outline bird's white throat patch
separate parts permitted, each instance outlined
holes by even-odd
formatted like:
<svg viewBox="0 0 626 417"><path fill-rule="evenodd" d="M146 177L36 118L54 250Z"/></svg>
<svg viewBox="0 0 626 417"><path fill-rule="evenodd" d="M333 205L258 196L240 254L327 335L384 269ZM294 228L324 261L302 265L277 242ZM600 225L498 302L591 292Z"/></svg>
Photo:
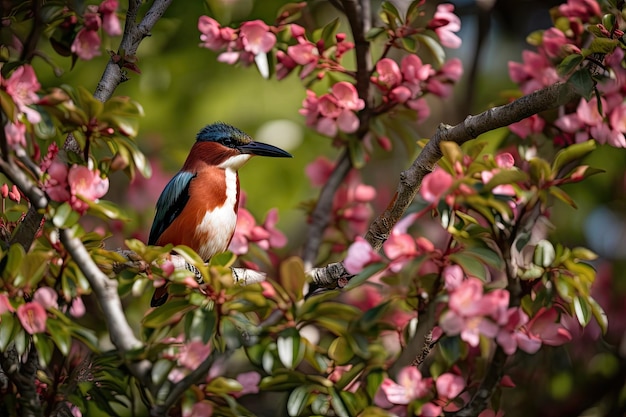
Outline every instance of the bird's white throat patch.
<svg viewBox="0 0 626 417"><path fill-rule="evenodd" d="M228 158L227 160L221 163L218 167L222 169L229 169L237 170L247 162L252 156L251 154L240 154Z"/></svg>
<svg viewBox="0 0 626 417"><path fill-rule="evenodd" d="M207 212L204 216L201 223L197 229L197 233L208 237L199 249L198 253L203 259L207 260L216 254L226 251L232 235L236 227L237 217L235 207L237 203L237 174L236 169L225 167L226 193L226 200L223 205ZM233 157L219 166L221 167L227 162L238 157ZM251 156L245 154L248 158L241 163L241 166Z"/></svg>

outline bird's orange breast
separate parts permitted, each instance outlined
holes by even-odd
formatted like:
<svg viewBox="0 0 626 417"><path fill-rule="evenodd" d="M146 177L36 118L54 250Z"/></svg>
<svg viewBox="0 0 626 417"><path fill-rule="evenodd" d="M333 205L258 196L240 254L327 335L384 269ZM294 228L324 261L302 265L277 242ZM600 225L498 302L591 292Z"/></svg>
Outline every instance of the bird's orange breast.
<svg viewBox="0 0 626 417"><path fill-rule="evenodd" d="M189 188L189 200L181 212L159 237L156 244L163 245L170 243L176 245L186 245L193 249L207 262L215 254L226 251L232 238L236 224L239 186L237 175L235 171L206 166L198 170L196 176L191 181Z"/></svg>

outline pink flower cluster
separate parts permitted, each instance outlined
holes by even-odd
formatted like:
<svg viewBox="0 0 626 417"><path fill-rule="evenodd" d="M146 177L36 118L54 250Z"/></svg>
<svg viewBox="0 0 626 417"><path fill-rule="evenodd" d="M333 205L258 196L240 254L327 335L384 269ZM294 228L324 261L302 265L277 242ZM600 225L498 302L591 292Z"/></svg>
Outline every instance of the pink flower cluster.
<svg viewBox="0 0 626 417"><path fill-rule="evenodd" d="M431 93L441 97L446 97L450 94L453 83L458 81L462 75L462 63L457 57L446 62L441 69L436 70L429 64L423 64L420 58L416 55L407 55L402 59L400 66L393 60L389 58L382 58L376 65L377 75L372 77L371 81L382 91L384 103L403 104L417 112L418 121L422 121L430 115L430 110L423 96L427 93Z"/></svg>
<svg viewBox="0 0 626 417"><path fill-rule="evenodd" d="M41 115L34 109L29 106L38 102L39 98L36 92L42 87L37 79L33 68L29 65L23 65L15 69L7 80L0 75L0 88L5 90L17 108L16 116L14 120L9 120L4 126L5 133L8 144L13 148L26 147L26 128L25 121L34 124L41 122Z"/></svg>
<svg viewBox="0 0 626 417"><path fill-rule="evenodd" d="M278 210L274 208L267 213L265 221L262 225L257 225L256 221L252 215L245 207L245 194L241 193L236 228L228 250L238 255L243 255L248 252L250 243L254 243L265 250L283 247L287 242L286 236L279 230L275 227L278 221Z"/></svg>
<svg viewBox="0 0 626 417"><path fill-rule="evenodd" d="M48 173L43 183L43 188L52 200L60 202L69 202L72 208L81 214L85 213L89 206L84 200L96 201L107 193L109 185L109 180L100 176L99 170L92 171L88 167L81 165L74 165L68 169L67 165L49 154L43 161L42 166L42 171ZM53 146L50 151L51 154L57 154L55 150L56 146Z"/></svg>
<svg viewBox="0 0 626 417"><path fill-rule="evenodd" d="M335 194L333 202L332 217L331 223L337 229L341 230L351 242L357 236L362 234L366 231L372 214L372 210L369 204L376 196L376 190L372 187L361 183L360 177L357 170L353 170L348 175ZM319 187L324 185L329 179L334 169L335 164L324 157L318 157L315 161L308 165L305 170L313 186Z"/></svg>
<svg viewBox="0 0 626 417"><path fill-rule="evenodd" d="M300 78L304 79L316 69L328 70L331 69L341 72L346 71L339 63L343 55L348 51L354 48L354 44L346 40L346 35L343 33L339 33L335 36L336 44L328 49L321 40L315 44L306 38L305 29L301 26L292 23L289 27L290 34L298 43L287 47L286 51L279 50L276 55L277 59L277 79L281 80L293 71L297 67L301 65ZM318 74L318 78L324 77L324 72Z"/></svg>
<svg viewBox="0 0 626 417"><path fill-rule="evenodd" d="M88 5L83 16L83 26L77 34L71 46L71 52L83 60L90 60L95 57L101 55L100 47L101 41L98 31L101 27L109 36L116 36L122 33L121 25L116 12L118 5L118 0L104 0L99 6L93 5Z"/></svg>
<svg viewBox="0 0 626 417"><path fill-rule="evenodd" d="M307 89L307 96L303 103L303 108L298 111L305 117L307 125L313 127L321 134L331 137L335 137L339 131L347 133L352 133L356 132L360 124L359 120L355 112L362 110L365 106L364 100L358 97L357 91L354 85L348 82L343 81L332 85L331 92L322 95L318 97L313 91Z"/></svg>
<svg viewBox="0 0 626 417"><path fill-rule="evenodd" d="M374 401L377 406L388 410L395 415L402 416L407 416L407 405L416 400L431 399L423 404L419 415L433 417L440 416L443 412L446 404L451 400L457 397L465 390L466 382L461 376L451 373L442 373L433 384L433 378L424 378L416 366L409 366L404 368L398 373L397 382L389 378L384 379L375 397ZM436 395L432 390L436 387Z"/></svg>
<svg viewBox="0 0 626 417"><path fill-rule="evenodd" d="M462 41L455 32L459 31L461 27L460 18L456 15L454 13L455 6L453 4L445 3L438 5L432 20L428 23L428 28L434 30L439 38L442 45L451 48L457 48L461 46Z"/></svg>
<svg viewBox="0 0 626 417"><path fill-rule="evenodd" d="M202 42L200 46L216 51L227 49L218 56L218 61L230 64L234 64L239 62L246 66L254 62L256 56L262 53L267 53L276 45L276 36L273 32L274 28L270 27L261 20L257 20L244 22L238 30L227 27L223 27L215 20L207 16L200 16L198 23L198 28L201 34L200 38Z"/></svg>
<svg viewBox="0 0 626 417"><path fill-rule="evenodd" d="M512 355L518 347L528 353L534 353L540 348L542 343L550 345L559 345L571 340L571 334L556 321L558 314L554 308L548 309L541 309L530 322L525 312L518 307L509 307L509 292L503 289L496 289L485 294L483 281L473 277L465 278L463 270L457 265L450 265L444 269L443 274L445 285L449 292L448 308L440 315L439 324L444 332L449 335L460 335L461 339L474 347L478 346L481 335L495 339L508 355Z"/></svg>
<svg viewBox="0 0 626 417"><path fill-rule="evenodd" d="M522 138L543 132L546 126L555 126L561 130L555 138L555 144L562 146L586 141L591 138L616 147L626 147L626 103L622 100L626 90L626 70L623 66L624 58L624 50L618 47L613 52L606 55L604 64L610 76L596 85L602 96L602 115L595 97L588 101L581 99L575 110L565 109L555 122L546 123L542 116L536 115L511 125L511 131ZM522 92L528 94L561 80L555 67L565 57L572 54L580 54L585 42L585 25L601 21L601 11L598 3L593 0L568 0L568 2L558 7L555 18L564 18L569 24L569 30L561 31L562 25L544 31L541 44L536 52L524 51L522 55L523 63L509 62L509 73L512 80L519 84ZM594 26L607 38L623 36L623 31L617 28L611 33L601 23Z"/></svg>

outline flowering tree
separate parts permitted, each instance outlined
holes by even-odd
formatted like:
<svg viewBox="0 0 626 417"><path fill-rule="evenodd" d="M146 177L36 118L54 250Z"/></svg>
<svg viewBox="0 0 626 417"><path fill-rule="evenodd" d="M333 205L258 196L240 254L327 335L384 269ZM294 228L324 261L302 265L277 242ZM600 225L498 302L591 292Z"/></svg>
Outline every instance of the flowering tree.
<svg viewBox="0 0 626 417"><path fill-rule="evenodd" d="M259 225L241 198L237 228L229 251L205 264L189 247L151 247L136 239L126 239L127 250L105 248L103 235L87 229L84 220L93 215L114 222L124 213L105 198L113 172L150 176L150 167L135 141L142 107L130 97L113 96L128 70L140 73L135 52L172 0L155 0L143 10L139 1L128 1L122 33L118 0L106 0L96 5L33 1L19 3L3 12L3 24L8 30L1 71L2 122L0 171L6 179L2 184L0 322L0 374L3 415L77 415L101 412L107 415L358 415L489 416L512 410L502 398L503 388L528 385L532 377L518 370L540 352L583 340L594 327L607 335L607 345L621 342L608 328L609 318L592 291L597 280L610 289L611 274L598 275L590 262L598 257L586 247L568 247L549 232L550 211L556 200L576 206L565 187L602 171L583 162L599 145L626 148L624 1L569 0L550 11L555 26L528 36L535 50L523 52L523 63L510 62L508 72L521 91L501 104L453 126L442 124L430 140L417 140L414 127L430 117L432 99L449 97L463 72L460 59L446 59L445 48L460 48L460 22L453 5L413 1L402 11L387 1L375 12L367 1L340 0L331 2L347 20L348 33L341 32L339 18L313 28L308 3L285 4L271 24L256 19L229 27L206 15L198 18L201 46L217 52L220 63L257 67L263 77L282 79L296 72L305 86L301 113L307 126L330 139L339 152L336 162L320 157L305 169L313 187L322 187L315 202L306 206L309 225L301 256L280 257L274 249L289 243L277 226L278 211L273 208ZM40 40L46 37L57 55L86 61L101 53L102 36L121 37L93 94L78 86L41 86L31 62L42 55ZM421 152L401 176L388 207L372 221L376 189L362 182L359 170L365 171L378 154L403 145ZM170 280L171 299L162 307L141 310L141 322L133 322L122 306ZM626 366L622 351L612 347L602 352L613 365L608 378L622 390ZM479 136L503 126L511 130L507 140L495 146ZM619 408L618 396L583 403L610 411Z"/></svg>

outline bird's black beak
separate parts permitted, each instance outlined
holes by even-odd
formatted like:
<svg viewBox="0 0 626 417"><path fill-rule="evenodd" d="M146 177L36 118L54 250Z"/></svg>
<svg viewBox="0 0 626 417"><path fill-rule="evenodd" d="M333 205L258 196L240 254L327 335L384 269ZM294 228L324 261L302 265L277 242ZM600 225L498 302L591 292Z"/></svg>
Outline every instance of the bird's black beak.
<svg viewBox="0 0 626 417"><path fill-rule="evenodd" d="M237 148L241 153L256 155L260 156L279 157L292 157L292 155L285 151L279 148L272 145L260 142L252 141L246 144L238 145Z"/></svg>

